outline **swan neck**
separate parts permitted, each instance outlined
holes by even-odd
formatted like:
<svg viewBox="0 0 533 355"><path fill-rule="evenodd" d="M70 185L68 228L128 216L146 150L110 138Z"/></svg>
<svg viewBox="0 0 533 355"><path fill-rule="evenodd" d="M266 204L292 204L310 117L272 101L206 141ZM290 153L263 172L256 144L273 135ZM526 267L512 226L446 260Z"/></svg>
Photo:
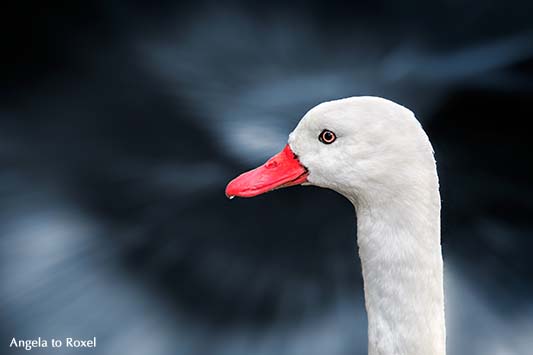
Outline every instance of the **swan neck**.
<svg viewBox="0 0 533 355"><path fill-rule="evenodd" d="M445 355L445 327L444 316L443 271L440 237L440 198L437 185L431 192L417 193L413 191L381 204L356 205L357 214L359 255L362 263L365 295L365 302L368 318L369 355Z"/></svg>

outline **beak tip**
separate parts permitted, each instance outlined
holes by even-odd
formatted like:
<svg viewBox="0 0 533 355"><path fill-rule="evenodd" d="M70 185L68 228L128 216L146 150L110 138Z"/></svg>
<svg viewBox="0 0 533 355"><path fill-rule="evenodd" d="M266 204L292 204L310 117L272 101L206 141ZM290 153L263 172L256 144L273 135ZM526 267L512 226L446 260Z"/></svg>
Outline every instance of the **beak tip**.
<svg viewBox="0 0 533 355"><path fill-rule="evenodd" d="M226 191L225 189L224 193L228 199L229 197L230 201L234 196L235 198L235 194L233 190L236 190L232 188L232 185L233 181L229 181L231 182L226 186Z"/></svg>
<svg viewBox="0 0 533 355"><path fill-rule="evenodd" d="M233 180L226 186L225 193L226 197L231 200L232 199L236 196L238 196L238 190L234 185L234 180Z"/></svg>

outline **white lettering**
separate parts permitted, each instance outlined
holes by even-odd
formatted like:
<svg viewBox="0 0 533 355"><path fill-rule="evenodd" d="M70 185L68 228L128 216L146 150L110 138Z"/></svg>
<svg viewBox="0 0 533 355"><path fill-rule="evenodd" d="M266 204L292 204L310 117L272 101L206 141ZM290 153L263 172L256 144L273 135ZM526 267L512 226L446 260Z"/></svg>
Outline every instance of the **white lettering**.
<svg viewBox="0 0 533 355"><path fill-rule="evenodd" d="M84 340L80 339L74 339L69 337L65 339L65 341L66 347L81 348L95 348L96 346L96 336L91 339Z"/></svg>
<svg viewBox="0 0 533 355"><path fill-rule="evenodd" d="M24 340L20 339L18 340L14 337L13 337L10 343L10 347L24 348L24 349L28 351L34 349L32 348L48 347L47 340L41 339L41 337L38 337L38 339L30 339Z"/></svg>

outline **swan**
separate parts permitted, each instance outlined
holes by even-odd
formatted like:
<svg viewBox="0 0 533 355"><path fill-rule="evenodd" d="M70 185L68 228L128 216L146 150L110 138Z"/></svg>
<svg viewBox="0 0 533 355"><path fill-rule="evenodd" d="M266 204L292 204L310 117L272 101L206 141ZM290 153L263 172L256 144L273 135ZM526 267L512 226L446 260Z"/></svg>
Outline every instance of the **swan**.
<svg viewBox="0 0 533 355"><path fill-rule="evenodd" d="M237 177L228 184L225 192L228 197L251 197L280 188L296 185L313 185L334 190L344 196L354 205L357 217L357 244L362 267L365 301L368 323L368 355L444 355L446 346L443 281L443 265L440 237L440 201L439 186L433 150L427 135L411 110L384 98L365 96L341 99L322 103L307 112L290 135L286 147L261 166Z"/></svg>

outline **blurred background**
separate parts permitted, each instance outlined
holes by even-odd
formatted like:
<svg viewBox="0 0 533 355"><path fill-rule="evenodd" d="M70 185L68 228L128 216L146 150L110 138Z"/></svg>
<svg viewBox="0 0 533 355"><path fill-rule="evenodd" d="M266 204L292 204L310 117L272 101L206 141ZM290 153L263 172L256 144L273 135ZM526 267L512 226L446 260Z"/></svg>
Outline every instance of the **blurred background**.
<svg viewBox="0 0 533 355"><path fill-rule="evenodd" d="M20 2L2 7L0 26L2 40L0 105L0 353L21 353L8 347L11 338L97 337L97 349L84 351L93 354L324 355L367 354L367 332L353 207L335 192L302 186L248 200L227 200L223 191L230 178L264 161L283 147L288 135L308 109L325 100L358 95L378 95L397 101L414 110L433 141L440 175L443 204L443 242L449 354L530 354L533 347L533 201L530 121L533 115L533 1L368 1L347 3L310 1L229 2L103 1L85 2ZM35 353L74 353L50 348L31 350Z"/></svg>

